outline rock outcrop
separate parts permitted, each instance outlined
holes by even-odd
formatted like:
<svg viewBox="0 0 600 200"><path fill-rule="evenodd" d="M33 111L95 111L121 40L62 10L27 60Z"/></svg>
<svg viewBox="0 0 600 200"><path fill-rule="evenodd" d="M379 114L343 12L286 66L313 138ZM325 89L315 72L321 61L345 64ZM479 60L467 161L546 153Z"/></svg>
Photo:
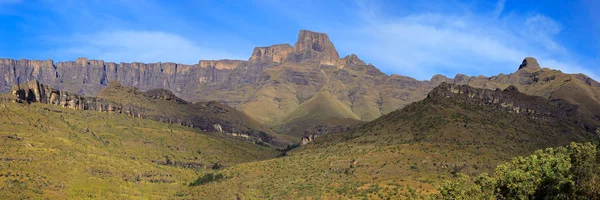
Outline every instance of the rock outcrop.
<svg viewBox="0 0 600 200"><path fill-rule="evenodd" d="M293 51L293 47L288 44L281 44L277 45L274 45L266 47L258 47L254 48L253 53L249 60L251 62L269 62L280 63L286 60L287 54L291 53Z"/></svg>
<svg viewBox="0 0 600 200"><path fill-rule="evenodd" d="M535 58L525 58L518 70L513 73L489 77L481 76L470 76L459 74L453 78L437 75L428 80L417 80L406 76L388 75L382 72L373 65L367 64L355 55L350 55L340 59L338 53L326 34L302 30L294 47L286 44L255 48L253 54L248 61L227 60L211 61L201 61L193 65L170 63L116 63L82 58L68 62L0 59L0 93L10 93L12 85L35 80L62 91L66 91L85 96L94 96L107 87L111 81L117 81L125 86L138 88L142 91L159 88L169 90L175 95L189 102L202 102L217 101L238 109L259 122L270 126L288 115L323 89L331 91L331 97L343 104L364 121L372 120L417 101L424 99L431 90L443 82L467 85L474 87L494 90L497 88L504 89L512 85L525 94L551 99L559 99L575 105L600 119L600 83L584 75L565 74L559 71L540 67Z"/></svg>
<svg viewBox="0 0 600 200"><path fill-rule="evenodd" d="M333 44L327 35L323 33L314 32L306 30L301 30L297 41L294 46L292 56L288 55L288 61L296 62L309 61L314 62L316 61L322 63L320 64L335 65L339 60L339 55Z"/></svg>
<svg viewBox="0 0 600 200"><path fill-rule="evenodd" d="M354 65L363 66L367 65L364 61L359 58L358 57L357 55L353 54L347 56L342 59L341 60L341 65L351 64Z"/></svg>
<svg viewBox="0 0 600 200"><path fill-rule="evenodd" d="M18 102L31 103L37 102L47 104L58 105L67 108L82 110L90 110L113 113L125 113L131 116L139 116L139 110L131 107L125 108L120 104L103 99L92 97L84 97L73 93L61 91L52 88L47 85L41 84L35 80L28 83L14 86L11 93L15 96Z"/></svg>
<svg viewBox="0 0 600 200"><path fill-rule="evenodd" d="M523 61L521 65L519 66L519 70L524 68L538 70L536 69L541 69L541 68L537 60L538 59L536 59L532 57L526 57Z"/></svg>
<svg viewBox="0 0 600 200"><path fill-rule="evenodd" d="M134 88L122 86L113 80L103 92L102 98L94 97L86 97L73 93L57 90L47 85L41 84L36 80L20 85L14 85L11 93L15 96L14 101L22 103L39 103L57 105L66 108L123 114L133 117L150 119L162 122L176 124L200 129L205 131L222 133L234 136L241 136L255 142L265 142L277 145L285 145L285 141L280 141L273 137L268 129L257 126L255 122L242 113L228 106L215 102L206 102L190 103L178 97L168 90L162 89L154 89L144 92Z"/></svg>
<svg viewBox="0 0 600 200"><path fill-rule="evenodd" d="M510 86L503 90L499 89L494 90L475 88L465 85L459 85L446 83L442 83L428 94L428 98L437 99L451 98L457 100L468 102L472 104L488 106L498 110L524 115L539 119L568 119L578 124L577 125L589 130L594 130L589 127L596 127L600 125L598 122L588 122L595 117L581 111L578 106L561 100L549 100L543 97L527 95L519 92L516 86Z"/></svg>

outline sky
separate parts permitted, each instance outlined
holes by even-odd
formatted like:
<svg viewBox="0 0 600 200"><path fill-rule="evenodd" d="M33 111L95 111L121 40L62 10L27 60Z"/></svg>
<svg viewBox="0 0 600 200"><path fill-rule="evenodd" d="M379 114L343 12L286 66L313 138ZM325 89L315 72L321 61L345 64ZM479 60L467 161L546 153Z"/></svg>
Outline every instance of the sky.
<svg viewBox="0 0 600 200"><path fill-rule="evenodd" d="M398 74L428 81L435 73L453 77L459 73L474 76L480 75L491 76L502 73L507 74L516 71L523 58L530 56L537 58L541 66L560 70L567 73L583 73L600 81L600 1L594 0L553 1L521 0L480 1L476 0L432 0L424 1L402 0L289 0L285 1L265 0L186 0L168 1L132 0L0 0L0 58L52 60L56 62L74 60L79 57L116 62L171 62L194 64L201 60L226 59L248 59L254 47L286 43L293 45L300 30L305 29L328 34L341 56L356 54L367 63L371 63L387 74Z"/></svg>

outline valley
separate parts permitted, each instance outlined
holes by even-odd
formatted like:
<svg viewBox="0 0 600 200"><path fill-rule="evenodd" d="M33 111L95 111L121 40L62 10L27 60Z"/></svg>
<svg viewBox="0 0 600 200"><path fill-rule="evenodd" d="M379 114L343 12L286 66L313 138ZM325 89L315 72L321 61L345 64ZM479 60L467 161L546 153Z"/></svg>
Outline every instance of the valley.
<svg viewBox="0 0 600 200"><path fill-rule="evenodd" d="M489 77L458 75L452 78L436 75L427 81L394 74L388 75L352 54L341 58L327 34L301 29L295 45L283 44L255 48L249 60L229 60L201 61L193 65L169 63L117 63L81 58L70 62L0 59L0 93L0 195L9 199L30 198L71 199L97 198L102 199L414 199L440 198L441 187L453 180L468 182L460 178L498 171L497 166L547 148L596 148L599 137L596 132L600 127L600 83L583 74L568 74L541 66L535 58L526 57L513 73ZM596 162L590 169L600 171Z"/></svg>

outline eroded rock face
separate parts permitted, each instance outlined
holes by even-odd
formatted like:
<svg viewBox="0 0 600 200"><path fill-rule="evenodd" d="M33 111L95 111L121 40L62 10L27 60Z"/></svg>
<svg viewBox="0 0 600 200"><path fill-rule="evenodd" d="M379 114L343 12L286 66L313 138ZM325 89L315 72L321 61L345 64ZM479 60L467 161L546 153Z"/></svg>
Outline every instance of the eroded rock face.
<svg viewBox="0 0 600 200"><path fill-rule="evenodd" d="M281 44L277 45L274 45L266 47L255 47L252 55L249 60L251 62L269 62L280 63L286 60L287 54L292 52L293 51L293 47L288 44Z"/></svg>
<svg viewBox="0 0 600 200"><path fill-rule="evenodd" d="M341 64L344 65L348 64L357 65L365 65L367 64L356 55L354 54L352 54L347 56L342 59L341 60Z"/></svg>
<svg viewBox="0 0 600 200"><path fill-rule="evenodd" d="M471 102L472 103L484 105L493 107L497 109L509 112L513 112L518 114L527 115L539 118L550 117L570 118L574 117L578 117L577 106L562 102L561 103L550 101L542 97L527 95L519 92L515 86L510 86L503 90L499 89L493 90L474 88L467 85L459 85L446 83L442 83L428 94L428 98L452 98Z"/></svg>
<svg viewBox="0 0 600 200"><path fill-rule="evenodd" d="M276 141L272 136L261 130L255 129L247 125L248 121L243 114L228 106L215 102L201 102L192 104L176 96L170 91L163 89L153 89L146 92L142 92L135 88L126 87L122 86L116 82L111 82L107 89L112 90L110 93L118 93L116 91L126 91L119 93L119 98L132 99L135 101L144 101L146 105L131 103L121 103L103 98L87 97L68 92L57 90L47 85L41 84L36 80L23 84L13 86L11 93L15 96L14 101L22 103L39 103L57 105L62 107L80 110L89 110L121 114L125 114L132 117L142 118L146 118L162 122L181 125L200 129L205 131L222 133L235 136L240 136L248 139L252 141L258 141L270 143L276 145L282 145L281 141ZM159 102L160 106L152 105Z"/></svg>
<svg viewBox="0 0 600 200"><path fill-rule="evenodd" d="M519 70L522 69L526 68L529 69L541 69L541 68L539 64L535 58L531 57L526 57L523 61L521 65L519 66Z"/></svg>
<svg viewBox="0 0 600 200"><path fill-rule="evenodd" d="M327 35L323 33L314 32L306 30L301 30L297 41L294 46L293 51L293 57L288 56L288 61L298 62L305 61L317 61L322 64L333 65L337 64L339 61L339 55L333 44Z"/></svg>
<svg viewBox="0 0 600 200"><path fill-rule="evenodd" d="M117 113L121 113L124 111L129 114L137 115L137 110L133 109L123 110L123 106L117 103L102 99L91 97L85 97L72 93L57 90L48 86L48 85L41 84L37 81L32 81L28 83L20 85L15 85L12 90L12 93L18 101L29 103L37 102L47 104L59 105L66 108L82 110L91 110L103 112Z"/></svg>
<svg viewBox="0 0 600 200"><path fill-rule="evenodd" d="M193 65L170 63L122 63L105 62L101 60L89 60L85 58L79 58L75 61L61 62L55 63L51 60L42 61L30 60L24 60L0 59L0 93L8 93L12 85L37 80L61 90L66 90L89 96L94 95L107 86L110 81L117 81L122 84L139 88L143 90L158 88L168 89L179 94L188 94L189 85L195 85L210 82L224 82L233 69L247 61L233 60L201 61L197 64Z"/></svg>

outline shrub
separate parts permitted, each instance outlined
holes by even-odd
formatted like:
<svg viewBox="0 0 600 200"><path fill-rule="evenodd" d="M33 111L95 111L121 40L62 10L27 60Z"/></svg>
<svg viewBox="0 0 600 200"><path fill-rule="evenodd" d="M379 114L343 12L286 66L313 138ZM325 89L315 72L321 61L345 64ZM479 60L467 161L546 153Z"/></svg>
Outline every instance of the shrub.
<svg viewBox="0 0 600 200"><path fill-rule="evenodd" d="M494 177L490 177L486 174L482 174L474 180L465 175L459 173L457 179L453 181L445 181L436 188L441 192L432 197L438 199L570 199L576 197L586 197L590 199L600 199L600 154L598 146L589 143L581 144L573 143L571 145L554 149L550 148L536 151L532 156L514 158L511 162L501 165L496 168Z"/></svg>
<svg viewBox="0 0 600 200"><path fill-rule="evenodd" d="M213 181L218 181L224 178L224 177L221 173L214 175L213 173L209 173L199 177L194 181L189 184L189 186L194 186L203 185Z"/></svg>

